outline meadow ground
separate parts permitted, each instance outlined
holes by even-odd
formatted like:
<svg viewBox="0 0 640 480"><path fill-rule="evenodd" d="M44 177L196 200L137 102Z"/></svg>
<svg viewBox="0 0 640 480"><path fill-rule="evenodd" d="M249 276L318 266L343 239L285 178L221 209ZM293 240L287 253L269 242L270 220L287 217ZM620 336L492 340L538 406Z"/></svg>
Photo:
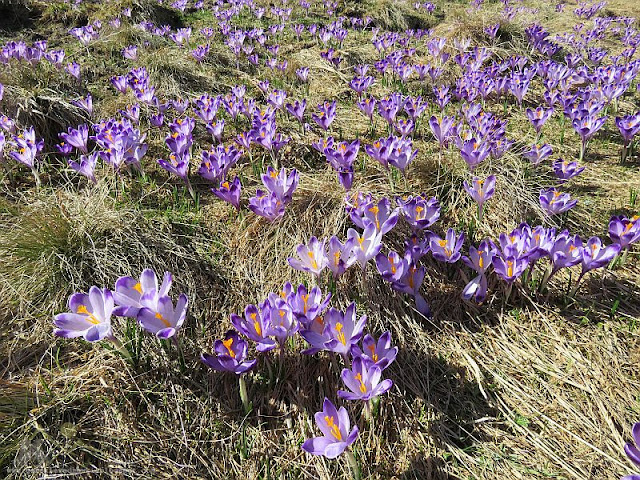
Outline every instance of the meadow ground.
<svg viewBox="0 0 640 480"><path fill-rule="evenodd" d="M180 182L156 165L155 159L166 157L165 130L148 129L145 175L127 174L118 180L107 165L98 169L95 187L73 172L53 147L67 127L111 117L136 100L131 94L118 95L108 79L145 66L160 97L195 99L204 93L225 95L239 83L264 104L257 82L265 78L293 99L307 99L310 110L325 100L338 100L338 115L329 132L338 138L369 143L388 133L379 117L373 132L348 86L353 66L380 59L371 41L371 29L350 31L339 52L344 60L338 71L320 57L323 46L307 34L298 39L287 27L278 37L279 57L290 62L284 73L237 62L218 32L205 62L195 63L188 50L136 27L143 20L175 27L218 27L209 1L202 10L178 11L153 0L85 1L77 6L56 0L0 2L1 41L46 39L82 67L80 82L49 65L14 64L0 71L5 90L0 110L46 139L39 189L27 170L6 157L0 191L0 475L10 478L352 478L347 462L309 456L299 446L317 431L312 416L340 387L340 366L327 353L300 355L306 344L300 337L281 355L267 353L247 379L253 411L244 415L233 376L210 371L198 358L231 326L228 317L280 290L285 282L310 282L309 275L291 269L286 258L311 237L344 236L352 224L344 210L344 192L324 158L310 146L324 132L300 133L300 125L282 112L277 127L292 139L281 155L282 166L299 170L300 183L282 219L272 224L245 209L241 215L210 193L206 181L192 178L198 201L193 202ZM384 375L395 383L368 425L355 404L343 402L362 431L353 448L365 478L432 479L616 479L633 472L622 450L634 422L640 420L640 264L637 247L622 265L592 272L573 298L567 295L569 273L554 276L547 294L520 282L505 303L504 283L492 277L488 299L480 306L460 299L468 271L424 257L427 273L422 292L432 306L432 319L418 313L411 298L393 291L372 265L363 273L354 267L336 281L332 305L343 308L353 301L369 317L367 329L377 336L389 329L400 353ZM549 162L534 170L521 154L536 138L523 110L513 102L487 102L484 108L507 120L507 134L516 144L502 159L487 161L478 171L497 174L497 188L480 225L474 223L475 206L462 187L468 171L456 148L446 149L441 159L426 120L437 112L429 82L414 78L405 84L378 81L369 92L379 98L399 88L406 94L422 94L431 103L413 139L419 152L406 177L389 180L383 168L360 151L353 189L372 193L376 198L425 192L442 202L442 218L433 228L440 234L450 227L471 233L464 247L515 228L521 221L567 228L585 238L606 235L610 216L640 211L640 159L635 156L620 164L621 141L612 117L637 112L639 95L634 86L609 112L608 123L589 144L584 172L566 187L579 204L566 215L548 218L540 208L537 193L554 181ZM65 310L68 295L95 285L112 286L121 275L138 275L145 267L175 275L174 291L189 295L189 313L180 334L182 354L120 318L113 327L127 340L136 360L131 364L106 345L53 337L53 315ZM573 0L559 13L554 2L526 0L516 5L539 9L502 22L496 41L487 38L482 28L499 20L503 4L489 1L470 14L467 1L437 0L434 13L414 9L412 1L369 0L339 2L337 15L370 17L381 30L432 29L435 37L470 38L499 58L532 53L523 30L535 20L554 34L570 31L577 22ZM544 141L554 148L553 158L578 159L579 138L558 112L543 129ZM105 24L103 35L85 49L67 30L100 19ZM640 2L609 0L600 15L640 17ZM296 22L326 24L330 19L320 2L307 14L290 1ZM260 185L259 171L244 157L237 169L248 192ZM233 20L239 28L267 27L279 20L269 13L259 20L247 14ZM399 251L409 229L401 225L385 237L385 245ZM200 124L194 132L194 151L208 147L212 138ZM70 102L89 93L94 97L93 117ZM105 25L127 6L133 14L116 29ZM228 120L225 144L248 127ZM308 85L297 82L294 70L305 65L310 69ZM119 53L130 44L140 45L135 63ZM524 106L539 106L542 92L531 91ZM443 75L455 78L457 65L450 61ZM255 148L253 161L258 164L263 151ZM455 100L446 110L452 113L461 105ZM413 61L428 58L424 47Z"/></svg>

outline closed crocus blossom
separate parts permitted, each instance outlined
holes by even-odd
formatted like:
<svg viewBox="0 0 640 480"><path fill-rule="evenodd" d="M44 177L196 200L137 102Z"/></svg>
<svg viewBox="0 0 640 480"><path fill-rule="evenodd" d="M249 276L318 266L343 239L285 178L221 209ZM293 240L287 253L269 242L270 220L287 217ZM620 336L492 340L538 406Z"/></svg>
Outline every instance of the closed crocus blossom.
<svg viewBox="0 0 640 480"><path fill-rule="evenodd" d="M435 234L431 236L430 243L431 252L437 260L449 263L456 263L461 256L460 250L464 241L464 232L457 236L454 230L450 228L447 232L445 239L442 239Z"/></svg>
<svg viewBox="0 0 640 480"><path fill-rule="evenodd" d="M307 439L302 446L303 450L313 455L324 456L331 459L337 457L345 451L356 439L359 432L356 425L350 432L350 420L346 409L342 406L338 411L329 399L325 398L322 411L315 414L315 422L324 436Z"/></svg>
<svg viewBox="0 0 640 480"><path fill-rule="evenodd" d="M356 357L352 364L351 369L343 369L341 375L344 384L351 391L338 390L338 397L348 400L361 400L367 402L373 398L385 393L392 387L393 383L390 379L381 380L382 369L369 360L362 357Z"/></svg>
<svg viewBox="0 0 640 480"><path fill-rule="evenodd" d="M54 325L58 328L54 329L54 335L66 338L82 337L90 343L104 339L113 339L111 324L111 318L114 308L114 301L111 291L92 286L88 294L78 293L71 295L68 301L68 305L71 312L58 314L54 318Z"/></svg>
<svg viewBox="0 0 640 480"><path fill-rule="evenodd" d="M368 222L365 226L364 232L361 234L353 229L349 229L347 233L347 237L353 245L352 252L363 271L366 267L367 262L375 257L379 252L382 247L382 233L378 232L373 222Z"/></svg>
<svg viewBox="0 0 640 480"><path fill-rule="evenodd" d="M97 184L97 180L95 176L94 172L98 157L98 152L93 153L88 155L81 155L78 162L71 160L67 160L70 168L84 176L90 180L93 184Z"/></svg>
<svg viewBox="0 0 640 480"><path fill-rule="evenodd" d="M320 242L315 236L312 236L309 241L308 245L301 244L297 247L296 251L298 258L289 257L288 262L290 266L297 270L309 272L319 276L323 270L328 266L328 260L325 251L325 241Z"/></svg>
<svg viewBox="0 0 640 480"><path fill-rule="evenodd" d="M480 273L469 282L464 288L462 292L461 297L465 300L469 300L473 298L480 304L485 300L488 290L488 283L486 275L484 273Z"/></svg>
<svg viewBox="0 0 640 480"><path fill-rule="evenodd" d="M186 317L188 303L188 299L185 294L181 294L178 298L175 308L170 297L166 296L161 296L157 301L157 305L154 309L142 308L138 313L137 320L145 329L159 338L164 339L174 337L182 325ZM143 295L141 300L143 304L147 301L146 297L153 299L157 293L150 292Z"/></svg>
<svg viewBox="0 0 640 480"><path fill-rule="evenodd" d="M349 239L342 243L336 236L332 236L329 240L328 244L327 255L328 262L327 267L332 273L335 279L347 270L349 267L355 263L357 259L352 253L354 245L354 239Z"/></svg>
<svg viewBox="0 0 640 480"><path fill-rule="evenodd" d="M247 342L239 338L238 333L230 329L225 335L223 339L214 341L214 349L215 355L205 353L201 355L201 361L214 370L225 372L231 372L237 375L241 375L254 367L258 360L246 360L246 356L248 347Z"/></svg>
<svg viewBox="0 0 640 480"><path fill-rule="evenodd" d="M351 347L351 353L354 358L361 357L369 360L374 364L383 370L389 366L396 359L398 348L391 346L391 333L387 331L380 336L377 342L374 337L368 334L362 339L362 350L356 343Z"/></svg>
<svg viewBox="0 0 640 480"><path fill-rule="evenodd" d="M254 305L248 305L245 309L243 317L232 313L230 319L233 326L242 334L253 341L257 343L256 348L259 352L265 352L276 348L276 342L272 339L268 337L269 322L269 318L263 314L259 308Z"/></svg>
<svg viewBox="0 0 640 480"><path fill-rule="evenodd" d="M482 220L483 209L484 203L494 195L496 178L494 175L491 175L485 179L481 179L477 177L473 177L471 184L464 181L463 186L466 192L471 196L478 206L478 222Z"/></svg>
<svg viewBox="0 0 640 480"><path fill-rule="evenodd" d="M574 207L577 203L577 200L572 200L570 194L561 192L553 188L541 190L539 197L540 204L545 211L550 215L556 215L567 211Z"/></svg>
<svg viewBox="0 0 640 480"><path fill-rule="evenodd" d="M156 310L158 301L161 297L167 296L172 284L172 275L168 272L164 273L162 284L159 287L157 275L152 269L145 269L138 279L128 276L120 277L115 284L115 289L113 294L115 302L118 307L114 311L115 315L136 318L141 308L148 308L152 310Z"/></svg>

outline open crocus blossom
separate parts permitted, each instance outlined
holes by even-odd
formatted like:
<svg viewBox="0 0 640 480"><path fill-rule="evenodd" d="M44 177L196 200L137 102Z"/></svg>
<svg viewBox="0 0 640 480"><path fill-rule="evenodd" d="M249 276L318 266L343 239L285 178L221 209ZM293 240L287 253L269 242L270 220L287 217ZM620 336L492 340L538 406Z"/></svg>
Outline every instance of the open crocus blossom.
<svg viewBox="0 0 640 480"><path fill-rule="evenodd" d="M342 370L341 377L345 385L350 391L338 390L338 397L348 400L361 400L367 402L373 398L385 393L392 387L393 383L390 379L381 380L382 369L371 361L362 357L356 357L353 362L351 368Z"/></svg>
<svg viewBox="0 0 640 480"><path fill-rule="evenodd" d="M320 275L322 271L328 264L328 260L325 251L325 241L320 242L315 236L312 236L309 241L308 245L301 244L297 247L296 252L299 258L288 258L288 262L291 267L297 270L310 272L316 275Z"/></svg>
<svg viewBox="0 0 640 480"><path fill-rule="evenodd" d="M574 161L572 162L567 161L560 158L552 164L556 177L563 183L572 178L580 174L586 167L579 167L577 162Z"/></svg>
<svg viewBox="0 0 640 480"><path fill-rule="evenodd" d="M398 209L391 209L389 199L383 198L376 204L372 202L366 205L361 209L355 209L350 212L350 217L354 224L360 228L365 229L368 222L373 223L377 231L383 235L388 232L396 225L398 218Z"/></svg>
<svg viewBox="0 0 640 480"><path fill-rule="evenodd" d="M344 313L334 308L330 308L323 319L319 317L313 322L313 328L304 329L300 333L312 347L303 353L309 354L313 354L323 350L327 350L340 354L346 359L351 350L352 346L358 342L362 336L367 319L365 314L358 320L356 316L356 310L355 303L351 303ZM317 327L314 323L318 323Z"/></svg>
<svg viewBox="0 0 640 480"><path fill-rule="evenodd" d="M609 225L609 235L613 242L619 244L623 250L640 240L640 216L635 216L631 218L628 218L624 216L615 216L611 218Z"/></svg>
<svg viewBox="0 0 640 480"><path fill-rule="evenodd" d="M380 336L377 342L374 337L368 334L362 339L362 349L356 344L352 345L351 353L354 358L358 357L362 357L369 360L379 367L383 370L389 366L396 358L399 347L391 347L391 333L387 331Z"/></svg>
<svg viewBox="0 0 640 480"><path fill-rule="evenodd" d="M174 336L182 325L186 317L188 303L188 299L185 294L181 294L174 308L171 298L167 296L162 296L158 299L156 309L143 308L139 311L137 317L138 321L145 329L159 338L164 339L170 338ZM142 296L142 303L145 303L147 297L153 298L157 293L151 292Z"/></svg>
<svg viewBox="0 0 640 480"><path fill-rule="evenodd" d="M235 314L231 314L231 322L236 329L243 335L257 343L256 349L260 352L272 350L276 347L276 342L272 339L268 337L268 331L270 327L269 316L263 314L263 312L254 305L248 305L245 309L243 318Z"/></svg>
<svg viewBox="0 0 640 480"><path fill-rule="evenodd" d="M541 207L550 215L560 214L569 210L577 204L577 200L572 200L570 194L561 192L553 188L540 191L539 199Z"/></svg>
<svg viewBox="0 0 640 480"><path fill-rule="evenodd" d="M581 251L582 255L581 264L582 262L582 269L580 274L572 291L575 293L581 280L588 271L604 267L620 253L621 249L620 244L612 244L608 246L603 245L599 237L591 237L584 246Z"/></svg>
<svg viewBox="0 0 640 480"><path fill-rule="evenodd" d="M159 287L157 275L152 269L145 269L138 279L128 276L121 277L116 281L114 295L115 302L118 307L114 311L115 315L136 318L141 308L147 308L153 311L157 311L158 302L161 297L167 296L172 284L172 275L168 272L164 273L162 284Z"/></svg>
<svg viewBox="0 0 640 480"><path fill-rule="evenodd" d="M66 338L82 337L90 343L104 339L110 340L114 339L111 326L111 318L114 308L114 300L110 290L92 286L88 294L76 293L69 297L68 305L71 312L58 314L54 318L54 324L57 328L53 331L55 335Z"/></svg>
<svg viewBox="0 0 640 480"><path fill-rule="evenodd" d="M449 263L455 263L461 257L460 250L464 241L464 232L457 236L454 230L451 227L447 232L445 239L442 239L435 234L431 236L430 243L431 252L437 260Z"/></svg>
<svg viewBox="0 0 640 480"><path fill-rule="evenodd" d="M624 450L628 458L638 467L640 467L640 422L635 423L632 429L633 442L625 444ZM636 475L624 476L621 480L640 480L640 474Z"/></svg>
<svg viewBox="0 0 640 480"><path fill-rule="evenodd" d="M324 436L308 439L302 444L302 449L311 454L324 456L331 459L337 457L345 451L356 439L359 433L356 425L350 432L350 420L346 409L342 406L338 411L329 399L325 398L322 411L315 414L315 422Z"/></svg>
<svg viewBox="0 0 640 480"><path fill-rule="evenodd" d="M225 335L224 339L214 341L214 349L215 355L205 353L201 354L201 361L214 370L225 372L231 372L237 375L241 375L254 367L258 360L246 360L246 357L248 345L246 341L240 339L236 331L230 330Z"/></svg>

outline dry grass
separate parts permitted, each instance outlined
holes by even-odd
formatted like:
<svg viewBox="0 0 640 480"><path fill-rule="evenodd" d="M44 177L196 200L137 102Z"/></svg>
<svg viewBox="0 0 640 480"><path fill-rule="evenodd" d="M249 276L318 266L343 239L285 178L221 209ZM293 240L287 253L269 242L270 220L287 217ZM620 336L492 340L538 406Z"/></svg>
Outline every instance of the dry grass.
<svg viewBox="0 0 640 480"><path fill-rule="evenodd" d="M293 137L283 156L283 165L300 170L300 185L282 221L272 225L247 212L240 218L198 184L200 203L197 209L152 162L164 153L163 136L150 132L146 178L126 177L124 192L106 168L97 187L87 187L53 161L39 193L13 168L18 183L3 182L0 217L0 362L0 471L10 478L76 477L85 478L350 478L346 462L310 458L299 448L302 440L316 433L312 418L325 395L335 400L340 367L326 355L300 356L301 339L282 356L265 354L247 380L255 411L244 417L234 378L208 371L197 359L230 325L227 316L279 289L285 281L308 282L310 278L292 270L285 261L297 244L313 236L345 235L350 225L334 173L309 146L316 134L302 137L296 124L283 116L277 125ZM352 301L369 317L368 330L377 335L389 329L400 350L397 361L385 372L396 383L369 426L356 405L346 405L362 432L354 447L365 478L432 479L616 479L630 471L621 451L632 423L640 417L638 362L640 358L638 329L640 264L634 251L625 266L589 276L574 300L564 297L568 276L557 276L547 297L520 288L505 305L502 284L495 281L485 305L464 304L459 295L465 283L461 272L425 258L428 274L423 288L435 314L431 321L418 313L408 298L393 292L370 265L365 274L352 270L339 280L332 304L343 308ZM585 173L569 187L581 203L567 219L545 219L537 200L538 190L550 182L550 168L530 169L518 154L535 140L523 111L510 105L508 136L518 140L513 152L480 168L479 175L496 173L499 185L481 227L471 225L474 207L460 186L468 176L465 164L452 149L438 162L438 151L423 122L415 136L420 155L409 169L407 185L400 178L390 185L383 169L368 160L357 171L354 187L379 197L422 192L439 197L444 209L437 229L475 230L475 241L514 228L522 221L556 223L582 235L603 234L610 214L637 210L629 191L640 188L637 164L617 165L618 141L612 129L590 142ZM127 44L148 39L139 56L163 97L195 97L203 93L226 93L233 84L245 83L258 99L257 80L267 78L294 99L308 98L308 112L325 99L338 98L339 115L330 134L369 143L369 126L346 86L350 65L375 62L377 55L365 34L351 32L342 50L346 64L338 72L319 58L320 46L307 39L297 44L290 34L282 42L291 67L284 77L263 69L235 70L235 61L223 45L213 44L211 61L196 66L188 53L127 26L90 50L102 62L90 61L80 47L68 45L87 71L87 88L96 100L97 116L112 115L134 99L115 95L105 80L132 67L118 55ZM190 295L190 313L182 335L183 367L175 347L168 348L119 319L114 327L136 353L133 365L103 346L52 338L52 315L64 309L67 295L95 284L110 286L119 275L138 274L144 267L173 271L177 290ZM471 36L481 43L483 26L494 21L498 6L491 3L469 19L463 4L447 2L432 16L415 13L409 2L345 2L341 14L372 17L377 25L396 30L434 27L437 34L452 37ZM22 119L51 140L57 132L84 121L69 101L85 93L62 83L47 94L53 107L42 109L44 78L52 71L5 72L10 108L26 105ZM203 27L210 18L156 9L154 0L89 4L78 12L56 1L45 7L39 31L58 32L57 42L70 42L60 31L85 20L107 19L124 4L132 5L135 19ZM568 128L563 141L554 118L543 131L557 156L575 157L578 139ZM510 40L491 49L499 57L525 51L522 31L527 19L517 18L503 28ZM544 5L540 11L555 33L571 26L570 4L563 15ZM246 164L240 168L245 189L251 195L260 180ZM386 240L390 248L399 249L408 230L401 224ZM309 92L295 80L295 67L310 66ZM616 12L638 13L616 0L608 6ZM196 129L196 144L206 149L210 137ZM638 95L619 106L621 113L634 110ZM415 82L410 88L429 97L431 89ZM395 87L376 84L374 94L383 96ZM502 117L502 104L486 107ZM387 134L378 122L374 138ZM307 22L324 21L315 14ZM237 128L229 124L228 139Z"/></svg>

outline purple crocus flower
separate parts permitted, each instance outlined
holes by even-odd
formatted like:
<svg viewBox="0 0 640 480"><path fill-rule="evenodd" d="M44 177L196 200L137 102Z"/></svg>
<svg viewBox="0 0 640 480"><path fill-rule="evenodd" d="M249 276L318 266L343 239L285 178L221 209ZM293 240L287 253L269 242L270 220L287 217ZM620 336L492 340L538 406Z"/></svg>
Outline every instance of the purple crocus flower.
<svg viewBox="0 0 640 480"><path fill-rule="evenodd" d="M494 195L496 178L494 175L491 175L484 180L474 176L470 186L466 181L463 182L463 186L466 192L471 196L478 206L478 221L482 221L483 204Z"/></svg>
<svg viewBox="0 0 640 480"><path fill-rule="evenodd" d="M240 339L236 331L230 330L225 334L224 339L214 341L214 349L215 355L205 353L201 355L201 361L214 370L226 372L231 372L237 375L241 375L254 367L257 363L257 359L251 360L246 360L248 345L246 341Z"/></svg>
<svg viewBox="0 0 640 480"><path fill-rule="evenodd" d="M302 445L302 449L308 453L315 455L324 456L330 459L337 457L345 451L356 439L359 433L357 425L350 431L350 421L346 409L342 406L338 411L328 398L324 398L323 411L315 413L315 421L324 436L307 439Z"/></svg>
<svg viewBox="0 0 640 480"><path fill-rule="evenodd" d="M307 102L305 98L302 102L296 100L293 104L287 103L286 108L289 113L301 123L303 123L304 119L304 113L306 108Z"/></svg>
<svg viewBox="0 0 640 480"><path fill-rule="evenodd" d="M76 293L69 297L68 305L71 312L58 314L54 318L54 324L57 328L53 331L55 335L66 338L72 338L81 337L90 342L113 338L111 326L111 316L114 309L114 301L111 291L92 286L88 294Z"/></svg>
<svg viewBox="0 0 640 480"><path fill-rule="evenodd" d="M325 332L327 333L329 340L325 345L325 349L339 354L346 358L350 352L351 348L355 344L361 339L368 317L364 315L357 319L356 312L356 307L355 302L349 305L344 313L334 308L330 308L325 315Z"/></svg>
<svg viewBox="0 0 640 480"><path fill-rule="evenodd" d="M542 159L543 160L552 154L552 149L550 145L546 144L541 145L537 144L533 144L529 150L523 153L524 157L530 160L531 164L535 166L541 163Z"/></svg>
<svg viewBox="0 0 640 480"><path fill-rule="evenodd" d="M93 113L93 103L91 94L89 93L84 99L80 99L72 101L71 103L80 108L81 108L86 111L89 115L90 117Z"/></svg>
<svg viewBox="0 0 640 480"><path fill-rule="evenodd" d="M365 145L364 149L367 154L373 159L377 161L386 169L388 169L389 158L390 158L394 145L393 138L395 137L391 137L387 138L381 138L377 141L370 145Z"/></svg>
<svg viewBox="0 0 640 480"><path fill-rule="evenodd" d="M567 211L574 207L577 203L577 200L572 200L569 194L560 192L554 188L550 188L545 190L541 190L539 197L540 204L545 211L550 215L556 215Z"/></svg>
<svg viewBox="0 0 640 480"><path fill-rule="evenodd" d="M291 267L297 270L309 272L319 276L321 273L328 265L329 260L326 255L325 250L325 241L320 242L315 236L312 236L309 241L308 245L301 244L297 247L296 251L298 258L289 257L288 262Z"/></svg>
<svg viewBox="0 0 640 480"><path fill-rule="evenodd" d="M230 182L227 180L221 182L219 187L211 189L214 194L221 199L229 203L233 206L238 210L240 210L240 199L242 186L239 178L236 176L232 182Z"/></svg>
<svg viewBox="0 0 640 480"><path fill-rule="evenodd" d="M489 156L490 150L485 142L473 138L459 142L460 152L462 157L468 165L470 170L472 171Z"/></svg>
<svg viewBox="0 0 640 480"><path fill-rule="evenodd" d="M529 120L532 124L538 136L543 126L553 113L554 109L553 108L545 109L542 107L538 107L534 110L527 108L526 110L526 114Z"/></svg>
<svg viewBox="0 0 640 480"><path fill-rule="evenodd" d="M338 390L338 397L348 400L361 400L367 402L373 398L385 393L392 387L393 383L390 379L381 381L382 369L369 360L362 357L356 357L353 362L350 369L343 369L341 375L344 384L351 391Z"/></svg>
<svg viewBox="0 0 640 480"><path fill-rule="evenodd" d="M371 361L375 365L379 367L382 371L389 366L396 358L399 347L391 347L391 333L387 331L380 336L377 342L373 336L366 334L362 340L362 349L356 344L352 345L351 352L353 358L361 357Z"/></svg>
<svg viewBox="0 0 640 480"><path fill-rule="evenodd" d="M635 114L622 117L616 117L615 123L618 128L623 139L623 146L622 161L625 160L628 147L632 141L634 136L640 131L640 112Z"/></svg>
<svg viewBox="0 0 640 480"><path fill-rule="evenodd" d="M511 284L524 273L529 264L527 257L517 257L512 255L504 256L498 254L493 257L492 264L497 275L505 281Z"/></svg>
<svg viewBox="0 0 640 480"><path fill-rule="evenodd" d="M636 466L640 467L640 422L635 423L632 429L633 442L625 444L624 449L626 455ZM625 476L620 480L640 480L640 475L631 475L629 476Z"/></svg>
<svg viewBox="0 0 640 480"><path fill-rule="evenodd" d="M68 127L68 133L60 133L59 136L62 140L71 145L79 150L84 154L88 153L87 147L88 137L88 126L84 124L75 129Z"/></svg>
<svg viewBox="0 0 640 480"><path fill-rule="evenodd" d="M320 288L316 286L309 290L301 283L295 291L291 283L285 283L282 295L286 296L286 300L297 320L305 327L311 324L316 318L322 314L327 307L331 298L331 292L323 297Z"/></svg>
<svg viewBox="0 0 640 480"><path fill-rule="evenodd" d="M413 141L409 138L394 138L388 158L388 163L401 171L403 175L406 175L406 170L412 161L416 158L418 151L417 149L413 150Z"/></svg>
<svg viewBox="0 0 640 480"><path fill-rule="evenodd" d="M120 277L116 282L113 295L117 307L114 311L114 315L136 318L139 312L143 308L147 308L153 311L157 311L159 299L167 296L172 284L172 275L168 272L164 273L162 284L159 287L157 275L152 269L145 269L141 274L139 280L129 276Z"/></svg>
<svg viewBox="0 0 640 480"><path fill-rule="evenodd" d="M619 244L623 250L624 249L640 240L640 216L635 216L631 218L628 218L624 216L615 216L611 218L608 229L609 235L613 242Z"/></svg>
<svg viewBox="0 0 640 480"><path fill-rule="evenodd" d="M574 129L581 138L580 160L584 159L583 158L586 150L587 142L602 128L608 117L597 117L591 114L587 114L582 118L575 118L572 123Z"/></svg>
<svg viewBox="0 0 640 480"><path fill-rule="evenodd" d="M605 266L619 254L621 250L621 246L618 244L614 244L607 246L603 245L599 237L591 237L583 248L582 251L582 272L580 276L581 277L590 270L601 268Z"/></svg>
<svg viewBox="0 0 640 480"><path fill-rule="evenodd" d="M552 164L555 175L563 183L572 178L580 174L586 167L578 167L578 163L575 161L571 162L564 160L561 158Z"/></svg>
<svg viewBox="0 0 640 480"><path fill-rule="evenodd" d="M80 65L74 62L71 62L67 64L66 69L69 74L78 80L80 79Z"/></svg>
<svg viewBox="0 0 640 480"><path fill-rule="evenodd" d="M285 206L275 193L271 192L266 192L258 189L255 196L250 198L248 208L256 214L265 218L269 221L273 222L284 215Z"/></svg>
<svg viewBox="0 0 640 480"><path fill-rule="evenodd" d="M137 319L140 324L148 331L154 334L161 339L166 339L175 336L182 325L186 317L188 303L188 299L185 294L181 294L178 299L175 308L170 297L166 296L160 296L157 300L157 305L152 309L144 307L138 312ZM158 294L155 292L142 295L141 304L148 303L145 297L155 298Z"/></svg>
<svg viewBox="0 0 640 480"><path fill-rule="evenodd" d="M97 180L94 174L95 168L99 154L96 152L88 155L80 155L79 162L69 159L68 162L69 166L75 171L88 178L92 183L97 184Z"/></svg>
<svg viewBox="0 0 640 480"><path fill-rule="evenodd" d="M414 231L423 230L434 224L440 218L440 207L439 203L435 197L427 199L425 195L419 195L402 200L398 198L397 201L404 218L411 226Z"/></svg>
<svg viewBox="0 0 640 480"><path fill-rule="evenodd" d="M429 242L432 254L435 259L448 263L456 263L461 256L460 251L465 237L463 232L458 237L452 228L449 228L444 239L443 239L434 234L431 237Z"/></svg>
<svg viewBox="0 0 640 480"><path fill-rule="evenodd" d="M249 305L245 308L244 318L232 313L230 319L233 326L242 334L253 341L257 343L256 348L258 352L265 352L276 348L276 342L272 339L268 337L268 333L270 326L269 317L265 315L254 305Z"/></svg>
<svg viewBox="0 0 640 480"><path fill-rule="evenodd" d="M353 223L358 227L364 229L366 228L366 224L370 222L374 224L377 231L383 235L391 230L396 224L398 220L398 209L391 209L390 202L388 198L383 198L376 204L372 203L361 209L355 209L350 212L350 217Z"/></svg>
<svg viewBox="0 0 640 480"><path fill-rule="evenodd" d="M335 99L332 103L326 102L317 106L320 111L320 114L312 114L312 118L322 129L326 131L334 120L336 116L336 103Z"/></svg>
<svg viewBox="0 0 640 480"><path fill-rule="evenodd" d="M292 169L288 175L284 167L278 172L273 167L269 166L266 173L261 176L263 183L268 190L276 195L277 198L284 204L289 203L292 199L293 192L294 192L298 185L299 179L299 175L296 169Z"/></svg>
<svg viewBox="0 0 640 480"><path fill-rule="evenodd" d="M363 270L365 270L367 262L375 257L379 252L382 247L382 233L377 230L375 225L372 221L365 224L364 232L361 234L353 229L349 229L347 233L347 238L353 245L353 249L352 253Z"/></svg>
<svg viewBox="0 0 640 480"><path fill-rule="evenodd" d="M329 240L328 245L327 258L328 260L327 267L332 273L335 279L347 270L349 267L355 263L357 259L352 253L354 245L352 240L346 240L343 244L336 236L332 236Z"/></svg>

